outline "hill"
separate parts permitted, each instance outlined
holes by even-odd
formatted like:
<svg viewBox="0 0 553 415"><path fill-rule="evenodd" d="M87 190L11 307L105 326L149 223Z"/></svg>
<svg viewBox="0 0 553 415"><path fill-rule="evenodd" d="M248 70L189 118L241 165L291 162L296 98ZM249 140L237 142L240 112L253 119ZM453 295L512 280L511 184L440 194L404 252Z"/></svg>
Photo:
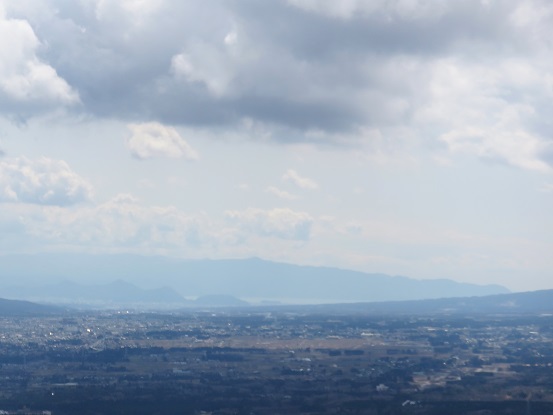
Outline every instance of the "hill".
<svg viewBox="0 0 553 415"><path fill-rule="evenodd" d="M12 300L0 298L0 316L3 317L28 316L42 316L62 313L64 310L58 307L38 304L26 301L16 300Z"/></svg>
<svg viewBox="0 0 553 415"><path fill-rule="evenodd" d="M12 286L0 288L0 296L15 299L22 299L55 304L66 304L74 306L97 307L103 308L108 307L132 306L166 308L184 307L188 302L172 289L167 287L152 289L143 289L122 280L117 280L111 283L101 284L82 284L71 281L64 281L54 284L38 286Z"/></svg>
<svg viewBox="0 0 553 415"><path fill-rule="evenodd" d="M304 312L313 312L333 314L349 314L398 315L446 315L471 315L508 315L535 314L553 315L553 290L539 290L537 291L492 295L480 297L468 297L433 299L409 301L400 301L339 304L326 304L307 306L289 307L289 311Z"/></svg>

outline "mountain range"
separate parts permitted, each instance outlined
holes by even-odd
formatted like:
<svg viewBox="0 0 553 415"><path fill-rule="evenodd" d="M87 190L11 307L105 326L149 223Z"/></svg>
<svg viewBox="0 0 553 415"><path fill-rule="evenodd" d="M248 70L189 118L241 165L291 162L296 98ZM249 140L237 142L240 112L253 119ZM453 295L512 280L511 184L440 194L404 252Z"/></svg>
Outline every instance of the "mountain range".
<svg viewBox="0 0 553 415"><path fill-rule="evenodd" d="M480 285L456 282L448 279L430 280L417 280L405 277L361 272L328 267L302 266L263 260L258 258L225 260L182 260L163 257L153 257L126 255L43 254L29 255L0 256L0 296L13 293L13 285L7 282L17 281L18 289L31 293L39 287L39 294L55 298L62 287L70 298L79 298L77 294L71 294L71 284L85 284L108 285L91 287L86 295L117 303L142 298L141 302L183 302L181 297L192 298L207 296L229 296L253 302L270 301L280 301L288 303L328 303L414 300L436 298L480 296L507 293L507 288L497 285ZM19 298L37 298L36 294L22 297L19 293ZM138 286L142 292L136 292Z"/></svg>
<svg viewBox="0 0 553 415"><path fill-rule="evenodd" d="M537 315L546 316L553 316L553 290L541 290L539 291L492 295L480 297L449 298L409 301L333 304L307 305L262 305L252 309L248 307L248 312L276 312L310 314L314 313L338 315L356 315L393 316L422 316L426 315L434 317L442 315L457 316L479 315L494 316L516 316L527 315L533 317ZM0 317L49 315L67 313L68 310L60 307L37 304L26 301L0 299ZM234 306L251 307L245 303L231 297L217 298L220 296L211 296L198 300L196 307L203 309L220 306L222 301L228 302L227 306Z"/></svg>
<svg viewBox="0 0 553 415"><path fill-rule="evenodd" d="M187 303L185 299L171 288L165 287L153 289L143 289L125 281L119 280L103 284L83 284L67 280L57 283L41 285L3 286L0 290L1 297L13 299L23 299L41 303L64 304L75 306L96 307L102 308L133 305L138 306L146 306L161 308L174 308L181 307Z"/></svg>

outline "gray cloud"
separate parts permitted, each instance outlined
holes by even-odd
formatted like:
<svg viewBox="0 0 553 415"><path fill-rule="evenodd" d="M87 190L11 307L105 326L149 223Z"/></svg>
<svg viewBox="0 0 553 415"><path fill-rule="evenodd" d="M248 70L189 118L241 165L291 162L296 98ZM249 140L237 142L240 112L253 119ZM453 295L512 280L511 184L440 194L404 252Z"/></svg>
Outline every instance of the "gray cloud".
<svg viewBox="0 0 553 415"><path fill-rule="evenodd" d="M31 26L40 44L28 50L32 59L47 67L59 86L65 84L67 100L57 100L67 106L69 96L79 97L82 104L70 110L132 122L155 121L172 125L231 127L240 125L245 118L265 124L276 133L271 138L282 141L353 142L361 130L373 129L395 138L398 128L426 141L460 134L458 125L471 125L485 132L479 136L488 148L491 141L484 137L518 128L538 143L549 140L552 125L540 121L550 113L551 67L547 42L553 28L551 7L546 1L522 2L513 1L491 2L476 0L461 2L344 1L340 2L302 0L234 1L184 2L152 0L138 2L93 0L85 2L43 0L39 3L29 0L8 5L7 16ZM530 160L515 160L495 147L485 151L521 168L538 165ZM497 123L477 120L466 107L459 111L454 102L463 102ZM530 107L507 122L498 120L522 105ZM515 72L525 65L534 69L531 79ZM10 111L28 113L33 109L17 107L10 101ZM469 99L463 88L463 81L474 95ZM538 157L531 151L526 151L528 158Z"/></svg>
<svg viewBox="0 0 553 415"><path fill-rule="evenodd" d="M385 4L371 13L350 19L337 19L291 6L284 1L256 2L226 2L212 1L209 9L195 1L183 5L172 2L155 2L142 13L128 7L133 2L55 2L46 2L51 13L31 14L27 8L12 11L14 15L28 18L47 47L41 50L43 58L54 66L61 76L78 89L87 110L102 116L118 116L130 119L143 116L180 123L229 123L246 116L300 128L345 128L363 120L367 113L350 101L356 89L381 89L370 74L383 58L398 54L447 53L453 44L465 38L496 39L507 8L491 7L486 9L478 2L449 6L439 15L422 15L415 19L395 13ZM172 59L182 53L189 54L205 78L226 77L228 93L210 96L209 82L178 82L169 72ZM223 41L234 30L237 42L230 46Z"/></svg>
<svg viewBox="0 0 553 415"><path fill-rule="evenodd" d="M33 114L50 111L54 108L74 105L80 101L78 95L72 87L57 73L56 69L41 59L38 55L41 44L33 29L27 20L10 18L6 17L0 5L0 112L16 119L25 119Z"/></svg>

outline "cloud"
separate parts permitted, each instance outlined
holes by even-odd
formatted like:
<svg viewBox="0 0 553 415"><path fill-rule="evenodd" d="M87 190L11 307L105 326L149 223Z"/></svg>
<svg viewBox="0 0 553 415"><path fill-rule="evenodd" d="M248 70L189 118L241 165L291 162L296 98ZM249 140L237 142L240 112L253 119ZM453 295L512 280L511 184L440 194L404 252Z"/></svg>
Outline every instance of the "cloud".
<svg viewBox="0 0 553 415"><path fill-rule="evenodd" d="M483 129L467 127L444 134L441 138L446 143L452 152L462 152L476 155L482 158L490 160L498 160L503 161L518 167L545 172L551 171L551 166L539 158L540 151L544 146L543 142L537 137L532 135L521 129L511 131L493 128L487 129Z"/></svg>
<svg viewBox="0 0 553 415"><path fill-rule="evenodd" d="M51 247L90 252L121 252L173 254L185 252L192 256L201 250L204 244L210 246L211 238L209 221L202 215L189 215L171 206L143 206L137 198L129 194L119 194L110 200L94 206L88 205L68 207L27 205L17 210L6 209L0 216L0 226L3 218L18 225L17 234L24 235L22 239L37 242L47 242Z"/></svg>
<svg viewBox="0 0 553 415"><path fill-rule="evenodd" d="M270 210L252 209L225 212L223 218L211 217L204 213L189 213L172 206L148 206L133 195L123 193L97 205L91 203L71 206L61 206L7 203L0 210L0 247L4 253L41 251L45 243L49 245L49 250L94 253L117 253L154 254L188 258L220 258L258 256L275 258L280 255L297 254L299 249L306 246L311 234L311 229L314 219L306 213L283 208Z"/></svg>
<svg viewBox="0 0 553 415"><path fill-rule="evenodd" d="M70 169L66 162L43 157L33 161L25 157L11 159L3 159L0 163L0 202L29 203L33 204L66 206L91 200L92 195L92 187L88 182Z"/></svg>
<svg viewBox="0 0 553 415"><path fill-rule="evenodd" d="M0 29L10 34L0 38L0 77L0 113L32 114L81 102L71 110L95 116L137 123L147 119L158 123L207 130L239 131L245 119L267 132L262 138L285 143L307 142L319 145L360 146L376 154L391 152L412 154L417 147L439 153L444 149L485 159L496 159L519 168L545 171L553 163L545 150L552 142L548 120L553 107L553 68L548 41L553 35L553 7L547 0L490 2L478 0L459 2L428 1L294 0L268 0L261 5L253 0L234 2L214 0L208 10L201 1L165 2L160 0L86 1L24 0L6 3L6 17L0 18ZM386 139L376 142L368 140L360 132L371 130ZM467 127L479 132L470 139L478 145L467 145ZM161 150L163 157L176 152ZM155 151L148 146L147 158Z"/></svg>
<svg viewBox="0 0 553 415"><path fill-rule="evenodd" d="M415 118L422 131L440 131L438 138L446 144L450 152L470 154L488 160L495 160L526 169L542 171L548 171L550 167L544 155L550 143L539 120L544 107L550 107L546 97L537 91L548 85L548 75L534 68L530 63L518 58L510 58L496 63L493 67L483 63L449 58L437 60L426 64L431 77L429 92L430 100L416 110ZM517 99L525 95L526 99Z"/></svg>
<svg viewBox="0 0 553 415"><path fill-rule="evenodd" d="M445 10L443 2L437 1L374 1L368 2L361 0L343 0L339 2L331 0L288 0L289 4L309 12L320 14L330 17L336 18L347 19L379 13L386 13L391 18L398 16L407 19L415 19L425 17L436 17L441 15Z"/></svg>
<svg viewBox="0 0 553 415"><path fill-rule="evenodd" d="M222 97L229 93L230 86L232 82L233 73L224 56L220 55L215 49L208 55L209 45L198 44L195 48L198 52L183 53L175 55L171 61L171 70L179 80L181 78L188 82L193 84L197 83L206 87L210 94L216 97Z"/></svg>
<svg viewBox="0 0 553 415"><path fill-rule="evenodd" d="M55 68L39 58L38 53L41 43L27 20L7 18L0 4L0 111L10 115L25 118L35 113L49 111L58 106L70 106L79 102L79 95L63 78L59 76Z"/></svg>
<svg viewBox="0 0 553 415"><path fill-rule="evenodd" d="M100 21L110 20L114 19L126 21L134 25L139 25L143 23L145 19L154 14L161 6L163 0L94 0L95 6L94 10L96 18Z"/></svg>
<svg viewBox="0 0 553 415"><path fill-rule="evenodd" d="M196 160L198 155L174 128L165 126L159 123L151 122L153 123L131 124L128 127L131 132L130 136L126 139L127 146L133 156L139 159L166 158L183 158L189 160Z"/></svg>
<svg viewBox="0 0 553 415"><path fill-rule="evenodd" d="M312 226L314 219L308 214L304 212L297 212L287 208L277 208L270 210L265 210L253 208L249 208L243 211L227 211L225 215L229 222L237 226L243 231L257 235L277 238L289 240L309 240Z"/></svg>
<svg viewBox="0 0 553 415"><path fill-rule="evenodd" d="M270 193L277 197L284 199L291 200L297 199L297 196L283 190L277 188L273 186L269 186L266 190L266 192Z"/></svg>
<svg viewBox="0 0 553 415"><path fill-rule="evenodd" d="M300 176L295 170L289 169L281 178L286 181L290 181L300 188L305 189L316 189L320 186L313 180L309 178Z"/></svg>

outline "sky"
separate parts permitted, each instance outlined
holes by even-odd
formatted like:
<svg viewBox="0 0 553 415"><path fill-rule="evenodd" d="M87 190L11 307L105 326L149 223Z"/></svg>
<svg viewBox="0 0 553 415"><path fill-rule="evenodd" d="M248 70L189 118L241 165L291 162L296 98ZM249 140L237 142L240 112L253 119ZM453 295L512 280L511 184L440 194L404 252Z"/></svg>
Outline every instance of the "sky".
<svg viewBox="0 0 553 415"><path fill-rule="evenodd" d="M543 0L373 0L189 0L0 0L0 251L3 255L26 253L127 253L191 259L261 258L298 264L329 266L417 278L448 278L463 282L503 285L515 291L553 288L553 3Z"/></svg>

